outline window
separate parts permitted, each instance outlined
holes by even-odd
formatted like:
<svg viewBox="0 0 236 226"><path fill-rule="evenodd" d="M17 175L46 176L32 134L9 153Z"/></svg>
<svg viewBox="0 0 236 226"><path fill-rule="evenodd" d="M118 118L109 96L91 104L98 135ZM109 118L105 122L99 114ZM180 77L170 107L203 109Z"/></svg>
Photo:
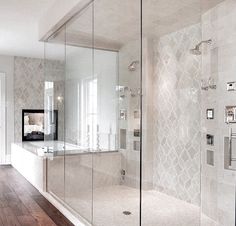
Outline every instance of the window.
<svg viewBox="0 0 236 226"><path fill-rule="evenodd" d="M97 80L96 78L94 79L86 79L82 81L81 94L81 106L81 123L82 129L81 127L82 134L83 146L85 146L93 150L98 148L97 139L97 134L99 130L98 122L97 117Z"/></svg>

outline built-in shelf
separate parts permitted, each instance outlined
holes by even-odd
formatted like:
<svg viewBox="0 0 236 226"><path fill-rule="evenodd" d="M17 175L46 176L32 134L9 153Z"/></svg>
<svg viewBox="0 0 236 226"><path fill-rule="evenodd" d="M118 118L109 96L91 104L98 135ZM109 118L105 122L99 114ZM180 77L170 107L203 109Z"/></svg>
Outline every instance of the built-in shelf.
<svg viewBox="0 0 236 226"><path fill-rule="evenodd" d="M207 163L209 165L214 166L214 151L208 150L207 151L207 157L206 155L207 159L206 157Z"/></svg>
<svg viewBox="0 0 236 226"><path fill-rule="evenodd" d="M126 129L120 129L120 149L126 149L127 146L126 141L126 135L127 133Z"/></svg>

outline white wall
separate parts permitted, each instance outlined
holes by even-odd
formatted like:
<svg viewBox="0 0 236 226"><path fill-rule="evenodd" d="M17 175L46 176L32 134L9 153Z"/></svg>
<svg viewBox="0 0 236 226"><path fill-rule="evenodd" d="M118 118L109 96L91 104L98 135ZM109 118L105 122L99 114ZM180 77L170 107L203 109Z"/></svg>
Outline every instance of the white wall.
<svg viewBox="0 0 236 226"><path fill-rule="evenodd" d="M11 144L14 140L14 102L13 87L14 81L13 77L14 71L14 57L8 56L0 56L0 71L5 73L6 75L6 96L7 114L6 112L7 118L6 124L7 126L7 133L6 131L7 139L7 148L6 152L8 156L10 154Z"/></svg>

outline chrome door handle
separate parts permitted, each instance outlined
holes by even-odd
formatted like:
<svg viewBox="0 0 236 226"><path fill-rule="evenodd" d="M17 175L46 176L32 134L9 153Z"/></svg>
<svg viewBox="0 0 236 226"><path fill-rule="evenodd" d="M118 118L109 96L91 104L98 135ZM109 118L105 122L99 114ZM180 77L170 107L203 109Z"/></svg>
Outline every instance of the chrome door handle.
<svg viewBox="0 0 236 226"><path fill-rule="evenodd" d="M236 139L236 133L234 133L232 132L232 128L230 128L229 131L229 166L231 166L232 161L236 161L236 158L232 158L232 139Z"/></svg>
<svg viewBox="0 0 236 226"><path fill-rule="evenodd" d="M230 128L229 131L229 146L228 144L229 150L228 149L229 152L229 166L231 166L231 162L232 152L232 128Z"/></svg>

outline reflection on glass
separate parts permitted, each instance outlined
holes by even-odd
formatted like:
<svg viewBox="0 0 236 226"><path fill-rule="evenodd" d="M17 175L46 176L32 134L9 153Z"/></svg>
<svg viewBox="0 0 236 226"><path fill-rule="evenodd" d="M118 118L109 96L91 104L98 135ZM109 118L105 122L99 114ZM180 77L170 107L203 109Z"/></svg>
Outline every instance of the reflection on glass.
<svg viewBox="0 0 236 226"><path fill-rule="evenodd" d="M64 90L65 84L64 80L65 72L65 48L64 44L65 30L63 27L57 34L48 40L45 44L44 74L45 78L44 85L44 120L45 124L44 145L43 149L46 156L48 157L46 163L47 175L46 180L47 178L47 192L54 197L59 200L64 200L65 196L64 173L65 164L64 159L64 145L65 147L64 138Z"/></svg>
<svg viewBox="0 0 236 226"><path fill-rule="evenodd" d="M66 65L65 88L65 145L65 169L64 173L65 179L65 200L66 204L80 215L85 221L92 222L92 199L93 157L91 153L96 148L96 126L94 122L97 117L96 107L97 95L96 88L97 90L96 78L93 74L93 59L92 36L92 14L93 16L92 4L84 10L82 14L66 25ZM86 37L85 41L86 47L81 47L78 42L83 39L81 39L79 30L85 21L86 23ZM71 146L75 146L76 152L71 153Z"/></svg>
<svg viewBox="0 0 236 226"><path fill-rule="evenodd" d="M86 141L86 143L84 143L84 146L91 150L96 150L97 148L97 134L99 131L99 127L97 124L97 80L96 78L92 78L90 79L86 79L82 80L82 84L81 91L83 92L81 96L81 101L83 104L81 109L82 121L81 125L82 125L81 131L85 131L86 133L82 135L82 141Z"/></svg>

